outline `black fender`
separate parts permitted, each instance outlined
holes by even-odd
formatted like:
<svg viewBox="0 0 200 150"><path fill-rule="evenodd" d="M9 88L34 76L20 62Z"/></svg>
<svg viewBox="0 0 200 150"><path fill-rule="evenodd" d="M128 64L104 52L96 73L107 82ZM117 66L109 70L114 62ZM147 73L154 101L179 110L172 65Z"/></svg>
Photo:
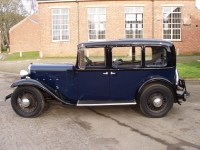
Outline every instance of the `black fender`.
<svg viewBox="0 0 200 150"><path fill-rule="evenodd" d="M71 100L67 101L65 99L65 101L58 96L53 90L47 87L36 80L30 79L22 79L20 80L19 80L15 82L11 85L12 89L13 87L24 86L32 86L43 91L47 93L53 97L57 100L63 103L70 105L74 105L75 104L71 104L69 101Z"/></svg>
<svg viewBox="0 0 200 150"><path fill-rule="evenodd" d="M160 83L164 84L169 87L172 91L174 95L174 102L175 102L179 103L178 98L176 92L176 88L173 83L172 83L168 80L164 78L156 76L157 77L153 77L149 78L141 83L137 90L135 97L136 97L138 103L141 94L142 94L143 89L148 85L154 83Z"/></svg>

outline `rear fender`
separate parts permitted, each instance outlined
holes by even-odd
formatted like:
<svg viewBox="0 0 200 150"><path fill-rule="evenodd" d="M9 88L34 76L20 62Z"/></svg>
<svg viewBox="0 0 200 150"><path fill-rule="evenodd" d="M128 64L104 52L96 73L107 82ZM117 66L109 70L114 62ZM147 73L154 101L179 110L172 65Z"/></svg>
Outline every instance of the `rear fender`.
<svg viewBox="0 0 200 150"><path fill-rule="evenodd" d="M35 80L31 79L21 79L23 80L19 80L15 82L11 85L12 89L13 87L24 86L31 86L36 87L36 88L41 90L42 91L46 92L47 93L56 99L62 102L63 103L70 105L75 105L70 103L70 101L69 103L70 99L67 103L66 99L65 101L58 96L53 90L45 86L39 82Z"/></svg>
<svg viewBox="0 0 200 150"><path fill-rule="evenodd" d="M151 84L155 83L159 83L163 85L165 85L169 87L173 93L174 97L174 102L175 102L179 103L178 98L176 92L175 86L168 80L164 78L160 77L152 77L148 79L143 82L139 87L136 93L138 94L136 95L137 101L138 104L140 96L141 95L145 87Z"/></svg>

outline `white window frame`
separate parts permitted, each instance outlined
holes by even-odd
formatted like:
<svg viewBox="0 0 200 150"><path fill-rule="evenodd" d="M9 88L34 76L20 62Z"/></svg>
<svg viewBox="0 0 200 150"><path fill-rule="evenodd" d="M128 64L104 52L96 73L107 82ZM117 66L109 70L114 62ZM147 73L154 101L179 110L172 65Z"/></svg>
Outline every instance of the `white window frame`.
<svg viewBox="0 0 200 150"><path fill-rule="evenodd" d="M51 10L52 16L52 42L61 42L70 41L70 25L69 14L70 16L69 12L70 14L69 7L54 7L56 8L52 7ZM57 24L60 25L60 29L54 29L53 27L55 24L53 22L54 21L53 16L57 16L55 15L61 16L62 14L61 15L61 10L62 10L64 9L68 11L68 12L67 14L63 14L67 16L68 23L64 24L59 23L61 24ZM68 31L67 37L68 36L69 38L68 39L64 39L63 41L62 36L62 32L63 30ZM54 37L54 31L57 31L55 30L60 31L59 37L60 36L59 40L55 40ZM59 10L60 14L53 14L53 10ZM66 25L69 27L66 29L61 29L61 25Z"/></svg>
<svg viewBox="0 0 200 150"><path fill-rule="evenodd" d="M162 19L163 17L162 22L162 39L172 41L181 41L182 31L182 25L181 21L182 17L181 19L182 15L182 5L176 5L178 6L174 5L170 6L171 5L163 5L162 12ZM167 23L171 25L171 33L170 37L172 38L169 39L165 39L164 36L164 30L169 28L167 27L168 28L164 28L164 24L168 24L166 23L164 23L165 17L164 19L164 14L166 13L175 14L180 14L181 17L178 19L180 19L180 23L173 23L175 22ZM178 39L173 39L173 34L174 36L173 31L175 29L180 30L180 38ZM180 8L180 12L173 12L173 8L176 8L174 7L178 7ZM169 12L165 12L164 9L164 8L168 8L172 10ZM174 29L172 25L176 25L174 24L180 25L180 29L179 27L175 28ZM169 19L174 19L172 18L171 18Z"/></svg>
<svg viewBox="0 0 200 150"><path fill-rule="evenodd" d="M106 39L106 6L97 6L91 5L91 6L89 5L87 9L88 13L87 11L88 18L88 41L105 41ZM105 38L102 38L90 39L90 34L91 36L90 32L92 29L93 28L89 28L90 24L89 23L89 15L93 15L98 16L98 20L99 18L98 24L93 25L96 26L97 26L98 29L93 29L95 31L100 31L101 26L100 19L101 15L105 15L105 21L101 21L104 22L105 26L104 24L105 28L104 26L105 36L104 34ZM101 13L103 14L97 13L98 8L99 9L105 9L105 13ZM89 13L89 9L95 9L95 13ZM96 34L96 37L100 36Z"/></svg>
<svg viewBox="0 0 200 150"><path fill-rule="evenodd" d="M125 34L125 38L143 38L144 36L144 6L146 5L141 5L142 4L138 5L123 5L125 6L124 9L124 17L125 19L124 18ZM131 21L135 23L127 23L127 19L126 16L129 15L131 16L129 17L133 16L131 17L135 16L135 21L133 20ZM132 30L132 34L128 34L127 35L126 30L128 26L130 26L130 30ZM128 8L131 8L135 11L130 12L126 12L127 7ZM142 30L142 34L136 34L136 30ZM140 8L141 10L142 11L137 11L137 8ZM140 23L138 22L140 21L136 20L141 18L142 20L141 19ZM137 17L140 15L142 15L142 17ZM139 29L139 24L142 27L140 28ZM131 36L133 37L128 37L128 35ZM141 37L136 37L139 36Z"/></svg>

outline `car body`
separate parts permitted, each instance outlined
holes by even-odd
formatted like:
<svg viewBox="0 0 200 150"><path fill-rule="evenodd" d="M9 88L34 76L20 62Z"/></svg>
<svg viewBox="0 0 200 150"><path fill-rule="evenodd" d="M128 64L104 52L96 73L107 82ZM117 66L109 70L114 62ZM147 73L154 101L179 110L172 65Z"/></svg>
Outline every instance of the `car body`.
<svg viewBox="0 0 200 150"><path fill-rule="evenodd" d="M109 41L87 42L78 44L77 60L75 65L63 64L29 64L29 72L21 71L21 80L17 81L10 86L13 87L17 87L13 93L5 97L5 99L11 98L11 103L15 112L21 116L26 117L34 117L40 114L44 106L45 101L49 99L55 99L65 104L77 106L94 106L117 105L133 105L138 104L144 114L150 117L162 117L168 113L172 107L174 103L179 103L186 100L186 99L190 94L186 91L185 81L179 78L178 72L176 66L176 54L174 44L168 41L153 39L121 39L117 40Z"/></svg>

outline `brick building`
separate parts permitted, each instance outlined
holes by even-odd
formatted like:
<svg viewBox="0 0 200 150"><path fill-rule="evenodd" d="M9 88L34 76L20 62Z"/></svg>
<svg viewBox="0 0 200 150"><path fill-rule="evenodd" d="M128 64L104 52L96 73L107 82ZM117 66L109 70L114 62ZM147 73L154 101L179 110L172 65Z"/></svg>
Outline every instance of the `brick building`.
<svg viewBox="0 0 200 150"><path fill-rule="evenodd" d="M23 51L21 52L34 51L39 51L40 47L40 33L39 35L40 29L39 31L38 17L36 14L32 14L34 15L29 16L11 28L9 32L10 44L10 52L16 52Z"/></svg>
<svg viewBox="0 0 200 150"><path fill-rule="evenodd" d="M200 53L200 10L195 5L195 0L128 0L119 1L107 0L38 0L38 9L39 31L37 32L39 39L38 50L42 51L45 56L75 56L76 54L77 44L81 42L90 41L113 40L123 38L153 38L169 40L174 43L179 54L189 54Z"/></svg>

